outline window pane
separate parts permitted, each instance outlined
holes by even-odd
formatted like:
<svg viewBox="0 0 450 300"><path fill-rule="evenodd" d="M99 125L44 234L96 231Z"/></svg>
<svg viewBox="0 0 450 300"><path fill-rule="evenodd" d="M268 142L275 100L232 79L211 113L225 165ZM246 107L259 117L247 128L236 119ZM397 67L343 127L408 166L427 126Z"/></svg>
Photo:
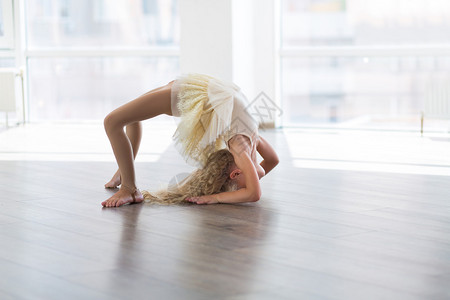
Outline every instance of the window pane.
<svg viewBox="0 0 450 300"><path fill-rule="evenodd" d="M12 58L0 58L0 68L11 68L15 67L15 66L14 62L16 61Z"/></svg>
<svg viewBox="0 0 450 300"><path fill-rule="evenodd" d="M450 1L446 0L323 0L282 0L282 36L283 46L334 45L398 45L409 44L450 43Z"/></svg>
<svg viewBox="0 0 450 300"><path fill-rule="evenodd" d="M0 49L14 49L14 36L13 17L12 0L0 0Z"/></svg>
<svg viewBox="0 0 450 300"><path fill-rule="evenodd" d="M28 44L30 48L49 47L93 47L116 46L136 47L147 46L177 46L179 42L177 0L48 0L26 1Z"/></svg>
<svg viewBox="0 0 450 300"><path fill-rule="evenodd" d="M4 36L5 33L4 28L3 11L3 4L1 0L0 2L0 37Z"/></svg>
<svg viewBox="0 0 450 300"><path fill-rule="evenodd" d="M354 127L401 128L420 128L420 114L424 107L442 95L450 95L450 57L313 57L309 58L282 58L282 85L283 125L334 125Z"/></svg>
<svg viewBox="0 0 450 300"><path fill-rule="evenodd" d="M152 89L167 83L175 78L179 72L179 58L160 57L156 58L138 58L34 58L29 60L30 112L30 121L49 120L97 120L102 119L111 111L121 105Z"/></svg>

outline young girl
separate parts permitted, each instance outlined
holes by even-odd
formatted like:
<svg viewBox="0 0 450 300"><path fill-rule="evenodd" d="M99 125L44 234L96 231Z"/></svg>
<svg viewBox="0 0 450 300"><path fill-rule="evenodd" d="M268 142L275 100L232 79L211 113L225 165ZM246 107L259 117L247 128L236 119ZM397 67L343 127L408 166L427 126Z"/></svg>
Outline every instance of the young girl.
<svg viewBox="0 0 450 300"><path fill-rule="evenodd" d="M121 187L114 195L101 204L105 207L116 207L129 203L139 203L146 199L151 202L166 203L179 203L186 201L198 204L233 203L259 201L261 194L259 180L278 164L278 157L273 149L258 133L258 124L246 111L247 100L238 87L232 83L221 81L207 75L189 74L180 77L164 86L153 90L111 112L104 120L105 129L112 146L119 168L113 177L104 187L109 188ZM174 136L175 143L186 160L195 162L201 166L179 184L171 187L167 190L152 194L146 191L142 193L136 188L134 162L140 144L142 132L141 121L161 114L173 115L181 119ZM256 151L264 159L258 165ZM126 133L122 129L126 126Z"/></svg>

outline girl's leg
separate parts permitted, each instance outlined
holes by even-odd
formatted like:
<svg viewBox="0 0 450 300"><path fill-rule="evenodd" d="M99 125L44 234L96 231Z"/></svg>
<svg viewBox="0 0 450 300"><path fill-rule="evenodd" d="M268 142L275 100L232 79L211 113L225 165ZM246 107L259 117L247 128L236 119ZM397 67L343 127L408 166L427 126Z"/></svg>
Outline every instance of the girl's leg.
<svg viewBox="0 0 450 300"><path fill-rule="evenodd" d="M130 141L132 146L133 153L134 159L136 158L140 144L142 135L142 126L141 122L134 122L126 126L126 134ZM118 169L109 182L105 184L105 188L117 188L121 183L120 169ZM141 96L142 97L160 90L168 88L165 86L160 87L150 91ZM173 84L171 82L169 85Z"/></svg>
<svg viewBox="0 0 450 300"><path fill-rule="evenodd" d="M119 167L121 180L121 187L119 191L111 197L101 204L107 207L120 206L127 203L143 201L143 197L139 190L136 190L133 147L129 137L125 133L123 128L128 125L163 114L171 115L171 83L165 86L145 94L134 100L116 109L107 116L104 121L105 129L112 146L115 157Z"/></svg>
<svg viewBox="0 0 450 300"><path fill-rule="evenodd" d="M131 144L133 152L133 155L134 159L136 158L139 148L141 140L142 134L142 126L141 122L135 122L126 126L126 134ZM120 170L117 170L117 171L109 182L105 184L105 188L117 188L121 183Z"/></svg>

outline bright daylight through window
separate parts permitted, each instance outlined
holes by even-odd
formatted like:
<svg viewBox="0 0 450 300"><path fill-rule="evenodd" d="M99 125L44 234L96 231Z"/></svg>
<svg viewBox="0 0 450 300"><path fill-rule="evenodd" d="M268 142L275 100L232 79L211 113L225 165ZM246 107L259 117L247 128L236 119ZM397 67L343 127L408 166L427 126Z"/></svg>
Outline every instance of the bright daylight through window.
<svg viewBox="0 0 450 300"><path fill-rule="evenodd" d="M26 34L28 50L29 90L30 121L47 120L100 120L112 109L157 86L166 83L167 79L175 77L179 72L179 40L177 0L142 0L138 1L118 0L63 0L55 1L34 0L26 2Z"/></svg>
<svg viewBox="0 0 450 300"><path fill-rule="evenodd" d="M420 129L420 116L425 107L439 101L438 96L443 93L450 93L450 57L449 53L450 37L450 2L443 0L413 0L409 1L395 0L281 0L281 87L284 125L301 125L323 127L375 128L388 129ZM448 122L437 121L425 124L440 129L448 128Z"/></svg>

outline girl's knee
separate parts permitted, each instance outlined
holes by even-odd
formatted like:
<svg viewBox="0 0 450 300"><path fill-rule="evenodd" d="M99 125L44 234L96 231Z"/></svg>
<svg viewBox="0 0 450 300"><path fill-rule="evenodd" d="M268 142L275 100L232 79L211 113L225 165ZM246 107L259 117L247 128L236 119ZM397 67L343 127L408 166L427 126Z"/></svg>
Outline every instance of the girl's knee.
<svg viewBox="0 0 450 300"><path fill-rule="evenodd" d="M106 116L104 120L104 126L105 130L107 133L112 130L116 128L123 128L125 124L121 124L121 122L119 116L113 111Z"/></svg>

